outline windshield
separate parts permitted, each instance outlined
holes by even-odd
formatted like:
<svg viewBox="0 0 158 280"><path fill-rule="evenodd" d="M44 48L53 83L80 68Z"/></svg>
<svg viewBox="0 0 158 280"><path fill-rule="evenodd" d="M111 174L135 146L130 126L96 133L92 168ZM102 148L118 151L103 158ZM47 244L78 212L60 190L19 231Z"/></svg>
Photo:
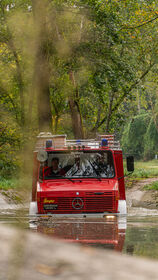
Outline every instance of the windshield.
<svg viewBox="0 0 158 280"><path fill-rule="evenodd" d="M108 151L86 151L76 151L48 152L48 161L43 164L40 167L39 177L46 180L64 177L69 179L74 178L110 178L114 177L115 173L114 169L112 152Z"/></svg>

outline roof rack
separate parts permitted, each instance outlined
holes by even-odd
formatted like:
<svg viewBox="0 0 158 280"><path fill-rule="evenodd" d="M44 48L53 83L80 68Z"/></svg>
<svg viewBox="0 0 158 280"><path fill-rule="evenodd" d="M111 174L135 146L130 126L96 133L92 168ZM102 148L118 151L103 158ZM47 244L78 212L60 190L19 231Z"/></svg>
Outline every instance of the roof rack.
<svg viewBox="0 0 158 280"><path fill-rule="evenodd" d="M99 135L98 134L97 139L100 141L104 139L107 139L108 141L108 147L114 149L114 150L118 150L122 149L120 147L120 142L116 140L115 139L115 135L113 134L106 134L104 135Z"/></svg>
<svg viewBox="0 0 158 280"><path fill-rule="evenodd" d="M120 150L120 145L119 141L116 141L114 135L109 134L103 135L99 135L98 134L97 139L91 139L71 140L67 140L66 137L68 135L53 135L49 132L45 133L44 131L37 136L37 142L35 147L35 151L37 151L41 149L45 149L46 147L46 142L47 142L51 141L52 144L52 148L57 149L62 149L68 147L84 147L82 146L88 147L92 149L96 149L100 147L101 147L101 140L106 139L108 140L108 147L114 150Z"/></svg>
<svg viewBox="0 0 158 280"><path fill-rule="evenodd" d="M37 137L37 141L35 146L35 150L44 149L46 148L46 141L47 141L51 140L52 142L53 149L54 148L61 148L65 146L66 146L66 139L67 135L53 135L52 133L48 132L41 132Z"/></svg>
<svg viewBox="0 0 158 280"><path fill-rule="evenodd" d="M100 142L95 140L96 139L82 139L80 140L66 140L66 145L69 146L76 146L80 147L80 146L82 147L83 146L91 148L99 148L100 146Z"/></svg>

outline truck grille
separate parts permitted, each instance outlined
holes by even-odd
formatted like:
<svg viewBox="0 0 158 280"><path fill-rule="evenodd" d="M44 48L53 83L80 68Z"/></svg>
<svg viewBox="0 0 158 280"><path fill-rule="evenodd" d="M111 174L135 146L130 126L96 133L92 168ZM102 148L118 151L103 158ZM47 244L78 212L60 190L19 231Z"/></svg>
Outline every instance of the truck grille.
<svg viewBox="0 0 158 280"><path fill-rule="evenodd" d="M96 209L102 211L100 210L106 209L106 211L111 211L113 208L113 197L111 196L109 197L100 197L94 198L96 197L92 198L86 198L85 202L86 206L87 211L88 210L91 210Z"/></svg>
<svg viewBox="0 0 158 280"><path fill-rule="evenodd" d="M87 197L59 197L57 198L58 202L56 204L58 205L57 208L49 207L45 207L45 204L42 203L41 205L43 209L48 210L45 212L49 212L50 211L54 213L72 212L75 213L98 212L116 212L116 206L114 194L113 192L106 192L106 195L101 195L95 196L95 195ZM81 207L76 207L76 210L74 207L73 203L75 199L79 199L79 202L81 202Z"/></svg>

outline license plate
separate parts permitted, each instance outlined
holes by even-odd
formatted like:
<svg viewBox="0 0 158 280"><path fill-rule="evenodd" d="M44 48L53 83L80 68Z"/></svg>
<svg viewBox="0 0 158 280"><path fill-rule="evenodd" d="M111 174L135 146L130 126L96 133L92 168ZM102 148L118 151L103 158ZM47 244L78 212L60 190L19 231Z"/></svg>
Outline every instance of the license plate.
<svg viewBox="0 0 158 280"><path fill-rule="evenodd" d="M58 207L58 205L54 204L44 204L43 208L45 209L43 210L56 210Z"/></svg>

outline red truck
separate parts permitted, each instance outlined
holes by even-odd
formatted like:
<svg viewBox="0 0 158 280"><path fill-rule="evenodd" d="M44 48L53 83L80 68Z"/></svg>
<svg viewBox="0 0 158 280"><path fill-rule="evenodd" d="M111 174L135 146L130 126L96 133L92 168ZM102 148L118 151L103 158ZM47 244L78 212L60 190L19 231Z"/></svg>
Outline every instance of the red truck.
<svg viewBox="0 0 158 280"><path fill-rule="evenodd" d="M32 200L30 204L30 215L45 215L70 216L84 217L98 215L103 217L107 215L126 215L126 202L124 178L122 150L120 148L119 142L115 141L113 135L100 135L97 140L90 139L84 140L67 140L65 135L53 135L50 133L39 133L38 139L34 153L33 185L32 186ZM134 167L133 157L127 157L127 171L133 171Z"/></svg>

